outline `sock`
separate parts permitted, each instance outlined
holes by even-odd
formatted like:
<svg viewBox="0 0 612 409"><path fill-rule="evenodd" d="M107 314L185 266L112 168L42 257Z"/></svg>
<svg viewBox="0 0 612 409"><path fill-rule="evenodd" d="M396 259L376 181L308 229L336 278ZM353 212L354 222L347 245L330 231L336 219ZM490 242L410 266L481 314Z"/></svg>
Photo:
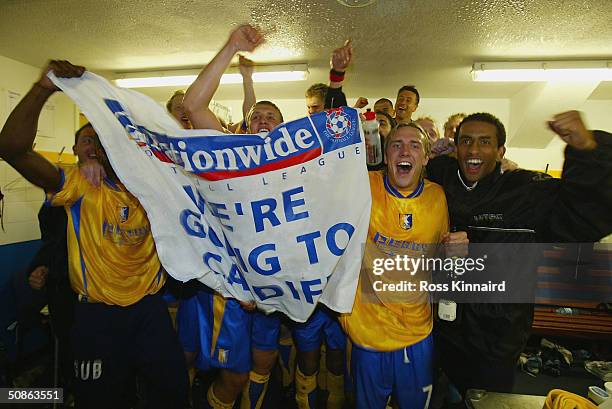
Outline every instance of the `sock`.
<svg viewBox="0 0 612 409"><path fill-rule="evenodd" d="M213 388L214 384L211 385L208 390L205 405L206 409L233 409L234 402L229 403L225 403L220 400L215 396Z"/></svg>
<svg viewBox="0 0 612 409"><path fill-rule="evenodd" d="M247 383L243 392L240 408L243 409L260 409L261 407L267 390L270 374L265 375L261 375L253 371L250 371L249 376L249 382Z"/></svg>
<svg viewBox="0 0 612 409"><path fill-rule="evenodd" d="M344 386L344 375L336 375L328 371L327 374L327 388L329 393L327 401L327 409L341 409L343 406L345 401Z"/></svg>
<svg viewBox="0 0 612 409"><path fill-rule="evenodd" d="M320 353L319 370L318 374L317 379L318 386L320 390L327 390L327 378L326 373L327 375L326 358L326 344L322 344L320 347Z"/></svg>
<svg viewBox="0 0 612 409"><path fill-rule="evenodd" d="M283 388L287 388L293 383L295 374L295 369L296 349L294 345L291 336L287 338L281 338L279 341L279 360L281 365L282 373L282 384Z"/></svg>
<svg viewBox="0 0 612 409"><path fill-rule="evenodd" d="M299 409L312 409L316 408L317 394L317 374L307 376L303 374L298 365L296 368L296 375L295 379L296 383L296 401Z"/></svg>

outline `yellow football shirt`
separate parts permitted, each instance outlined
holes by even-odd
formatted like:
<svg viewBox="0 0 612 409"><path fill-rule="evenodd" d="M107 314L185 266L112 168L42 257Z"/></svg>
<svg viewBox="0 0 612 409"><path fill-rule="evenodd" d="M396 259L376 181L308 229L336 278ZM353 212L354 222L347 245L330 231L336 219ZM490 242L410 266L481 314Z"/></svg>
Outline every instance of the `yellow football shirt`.
<svg viewBox="0 0 612 409"><path fill-rule="evenodd" d="M372 201L372 208L367 239L359 282L352 313L340 315L340 322L354 344L377 351L391 351L415 344L427 337L430 333L433 325L431 304L427 292L406 292L404 297L389 293L379 293L372 290L373 281L393 278L392 282L398 282L409 274L405 271L395 271L385 272L379 276L371 275L373 258L392 258L398 255L408 255L413 258L433 257L438 244L449 229L447 202L442 188L436 184L423 179L413 193L400 192L392 187L382 172L369 172Z"/></svg>
<svg viewBox="0 0 612 409"><path fill-rule="evenodd" d="M77 166L60 169L62 173L62 187L56 194L48 194L47 203L53 206L64 206L68 217L67 233L70 283L72 287L82 299L92 302L103 302L107 304L125 306L134 304L148 294L155 294L163 285L166 278L157 255L148 219L139 201L120 184L115 184L107 179L97 188L91 185L81 174Z"/></svg>

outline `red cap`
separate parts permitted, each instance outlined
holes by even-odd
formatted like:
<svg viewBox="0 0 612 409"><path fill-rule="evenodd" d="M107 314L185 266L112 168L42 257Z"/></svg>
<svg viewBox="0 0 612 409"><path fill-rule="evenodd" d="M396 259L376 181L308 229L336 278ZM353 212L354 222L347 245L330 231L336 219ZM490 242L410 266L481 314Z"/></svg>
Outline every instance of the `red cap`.
<svg viewBox="0 0 612 409"><path fill-rule="evenodd" d="M375 120L376 118L376 113L368 109L367 112L364 113L365 118L369 121L370 120Z"/></svg>

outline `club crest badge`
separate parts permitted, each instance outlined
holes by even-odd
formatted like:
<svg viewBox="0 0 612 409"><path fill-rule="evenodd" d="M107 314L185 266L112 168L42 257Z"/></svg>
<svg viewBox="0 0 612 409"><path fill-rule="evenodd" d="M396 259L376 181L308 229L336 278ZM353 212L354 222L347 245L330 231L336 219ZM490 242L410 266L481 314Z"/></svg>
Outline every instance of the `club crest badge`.
<svg viewBox="0 0 612 409"><path fill-rule="evenodd" d="M218 359L219 363L224 364L226 364L228 360L229 350L219 348L218 353Z"/></svg>
<svg viewBox="0 0 612 409"><path fill-rule="evenodd" d="M349 115L345 113L343 108L336 108L327 111L326 120L326 130L329 137L334 141L344 141L350 137L354 124L352 123Z"/></svg>
<svg viewBox="0 0 612 409"><path fill-rule="evenodd" d="M412 214L400 214L399 217L399 223L401 228L405 230L408 230L412 228L413 223L413 219Z"/></svg>
<svg viewBox="0 0 612 409"><path fill-rule="evenodd" d="M122 206L118 208L120 222L122 223L126 222L129 216L129 207L127 206Z"/></svg>

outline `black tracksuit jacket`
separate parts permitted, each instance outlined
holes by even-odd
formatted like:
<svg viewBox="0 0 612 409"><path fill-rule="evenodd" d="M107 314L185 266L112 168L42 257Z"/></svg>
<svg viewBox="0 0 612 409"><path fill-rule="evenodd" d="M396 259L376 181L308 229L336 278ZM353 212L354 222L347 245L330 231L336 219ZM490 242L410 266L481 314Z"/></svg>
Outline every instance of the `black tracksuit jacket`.
<svg viewBox="0 0 612 409"><path fill-rule="evenodd" d="M501 174L499 164L494 172L481 180L473 190L467 190L459 178L457 159L444 156L431 160L427 167L428 179L443 186L447 198L451 226L454 231L467 231L471 243L522 243L594 242L612 233L612 134L601 131L593 131L599 146L593 151L579 151L567 146L565 153L565 161L561 179L554 179L545 174L520 169ZM487 387L489 372L485 368L494 366L512 371L528 337L533 319L533 304L464 303L457 306L457 319L453 322L437 320L435 324L436 345L451 355L440 360L451 378L461 370L452 366L467 365L462 370L475 372L471 378L472 385L456 380L463 387ZM541 254L536 254L538 246L533 245L526 248L527 253L517 254L516 261L508 265L505 273L535 276ZM480 378L477 369L482 368Z"/></svg>

